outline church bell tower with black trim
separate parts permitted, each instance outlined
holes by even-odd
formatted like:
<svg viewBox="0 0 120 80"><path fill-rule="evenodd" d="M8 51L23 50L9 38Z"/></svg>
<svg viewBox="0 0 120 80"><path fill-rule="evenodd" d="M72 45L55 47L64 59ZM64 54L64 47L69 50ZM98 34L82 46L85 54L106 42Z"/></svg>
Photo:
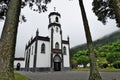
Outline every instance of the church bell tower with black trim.
<svg viewBox="0 0 120 80"><path fill-rule="evenodd" d="M62 31L60 22L61 16L59 13L54 11L55 12L51 12L49 15L49 23L48 27L50 40L50 44L51 48L50 47L51 51L51 70L57 71L61 71L63 68L63 61L62 46Z"/></svg>

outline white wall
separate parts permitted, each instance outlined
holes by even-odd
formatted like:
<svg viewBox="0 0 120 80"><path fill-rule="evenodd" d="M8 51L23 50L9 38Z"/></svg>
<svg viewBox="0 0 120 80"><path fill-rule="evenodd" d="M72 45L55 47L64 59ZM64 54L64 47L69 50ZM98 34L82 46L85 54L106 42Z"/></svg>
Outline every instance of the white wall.
<svg viewBox="0 0 120 80"><path fill-rule="evenodd" d="M58 42L59 43L59 47L61 50L61 38L60 31L61 29L57 26L51 26L51 28L49 28L49 36L51 40L51 29L52 27L54 31L53 32L53 48L55 48L55 43ZM50 18L51 22L49 23L59 23L59 25L61 21L59 20L61 20L59 16L55 15L54 15L50 16ZM58 17L58 22L56 22L56 17ZM58 32L56 32L56 27L58 27Z"/></svg>
<svg viewBox="0 0 120 80"><path fill-rule="evenodd" d="M68 44L63 44L63 48L65 45L66 49L66 55L63 55L64 65L64 67L70 67L70 59L69 61L70 57L70 53L69 55L70 51L69 53L69 48Z"/></svg>
<svg viewBox="0 0 120 80"><path fill-rule="evenodd" d="M35 42L29 47L31 47L30 50L31 48L30 57L29 68L33 68L34 57L35 53Z"/></svg>
<svg viewBox="0 0 120 80"><path fill-rule="evenodd" d="M44 41L38 40L38 44L37 48L38 46L37 53L37 63L36 67L50 67L50 54L51 56L50 47L50 42L48 41ZM41 46L43 42L45 45L45 53L41 53Z"/></svg>
<svg viewBox="0 0 120 80"><path fill-rule="evenodd" d="M56 15L51 15L53 16L50 16L51 23L56 23L55 21L57 20L55 20L57 16L58 18L58 22L57 23L58 23L62 22L60 21L60 17Z"/></svg>
<svg viewBox="0 0 120 80"><path fill-rule="evenodd" d="M59 44L59 49L61 49L61 39L60 30L61 29L57 26L55 26L54 28L53 26L54 31L53 36L53 48L55 48L55 45L57 41ZM58 27L58 32L56 32L56 27L57 27Z"/></svg>
<svg viewBox="0 0 120 80"><path fill-rule="evenodd" d="M15 60L14 61L14 68L17 68L17 64L20 63L20 68L25 68L25 61Z"/></svg>

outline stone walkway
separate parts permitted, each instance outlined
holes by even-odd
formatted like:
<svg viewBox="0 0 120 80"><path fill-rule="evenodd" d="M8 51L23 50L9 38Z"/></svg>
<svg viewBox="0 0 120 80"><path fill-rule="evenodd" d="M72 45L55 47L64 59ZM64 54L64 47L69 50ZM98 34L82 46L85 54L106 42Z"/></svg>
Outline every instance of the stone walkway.
<svg viewBox="0 0 120 80"><path fill-rule="evenodd" d="M32 79L33 80L88 80L89 74L89 72L87 71L73 71L59 72L29 72L19 71L21 72L17 72L24 75ZM103 79L104 80L120 80L120 72L102 72L100 73Z"/></svg>

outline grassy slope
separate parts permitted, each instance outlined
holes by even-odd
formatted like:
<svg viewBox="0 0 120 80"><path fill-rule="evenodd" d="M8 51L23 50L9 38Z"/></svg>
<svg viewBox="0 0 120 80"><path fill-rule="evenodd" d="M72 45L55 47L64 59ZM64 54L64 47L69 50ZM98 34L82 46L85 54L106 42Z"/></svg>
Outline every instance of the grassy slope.
<svg viewBox="0 0 120 80"><path fill-rule="evenodd" d="M22 75L18 73L15 73L15 80L32 80L28 78L27 77Z"/></svg>

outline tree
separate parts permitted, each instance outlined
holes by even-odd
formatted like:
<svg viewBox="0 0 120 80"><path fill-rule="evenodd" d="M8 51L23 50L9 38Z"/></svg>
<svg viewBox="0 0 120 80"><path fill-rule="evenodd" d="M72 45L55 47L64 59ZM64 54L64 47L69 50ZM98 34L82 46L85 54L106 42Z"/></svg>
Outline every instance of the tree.
<svg viewBox="0 0 120 80"><path fill-rule="evenodd" d="M78 64L76 59L71 59L71 67L73 68L77 68Z"/></svg>
<svg viewBox="0 0 120 80"><path fill-rule="evenodd" d="M102 79L97 69L96 64L95 56L94 51L92 40L91 35L89 28L88 21L86 15L85 9L84 8L83 1L81 0L79 0L79 4L81 9L82 18L83 20L84 28L86 36L87 43L88 51L90 59L90 73L89 80L102 80Z"/></svg>
<svg viewBox="0 0 120 80"><path fill-rule="evenodd" d="M5 20L4 26L2 32L2 34L0 40L0 66L1 64L0 69L0 80L14 80L14 77L13 64L15 51L16 41L18 26L20 13L22 0L2 0L0 1L0 5L2 4L3 7L5 4L6 8L2 7L0 7L0 16L2 17L6 17ZM43 0L44 3L47 4L46 1L51 1L49 0ZM25 0L25 2L29 1L33 1L34 3L34 0ZM39 10L42 9L44 10L46 8L38 8ZM3 10L3 15L1 15L1 11ZM41 7L41 5L37 6L40 7ZM35 1L39 1L41 0L37 0ZM29 6L32 6L32 2L31 5ZM40 1L39 3L41 3Z"/></svg>
<svg viewBox="0 0 120 80"><path fill-rule="evenodd" d="M78 64L82 64L84 68L86 67L89 62L89 57L87 56L81 55L82 56L78 57L77 61L78 59L77 63L78 61Z"/></svg>
<svg viewBox="0 0 120 80"><path fill-rule="evenodd" d="M16 41L17 31L19 19L20 10L21 4L20 5L21 1L22 0L10 0L8 7L8 9L5 22L4 25L4 26L1 37L0 42L0 65L3 65L1 66L0 67L0 79L3 80L14 80L14 76L13 65L14 58L15 48ZM12 15L14 16L11 16Z"/></svg>
<svg viewBox="0 0 120 80"><path fill-rule="evenodd" d="M118 27L120 27L120 0L93 0L93 4L92 2L93 7L93 11L98 18L99 21L103 21L101 22L105 24L107 22L107 18L114 19L115 19Z"/></svg>
<svg viewBox="0 0 120 80"><path fill-rule="evenodd" d="M23 8L28 5L30 9L36 12L40 12L39 13L47 11L47 4L51 2L51 0L22 0L21 4L21 8ZM0 19L5 19L6 18L6 14L8 9L8 5L10 0L0 0ZM26 19L24 15L20 15L22 20L23 20L25 23Z"/></svg>
<svg viewBox="0 0 120 80"><path fill-rule="evenodd" d="M110 63L112 63L116 61L120 61L120 53L118 52L113 52L115 53L111 53L107 55L106 60Z"/></svg>
<svg viewBox="0 0 120 80"><path fill-rule="evenodd" d="M120 61L116 61L113 63L113 67L119 69L120 69Z"/></svg>

